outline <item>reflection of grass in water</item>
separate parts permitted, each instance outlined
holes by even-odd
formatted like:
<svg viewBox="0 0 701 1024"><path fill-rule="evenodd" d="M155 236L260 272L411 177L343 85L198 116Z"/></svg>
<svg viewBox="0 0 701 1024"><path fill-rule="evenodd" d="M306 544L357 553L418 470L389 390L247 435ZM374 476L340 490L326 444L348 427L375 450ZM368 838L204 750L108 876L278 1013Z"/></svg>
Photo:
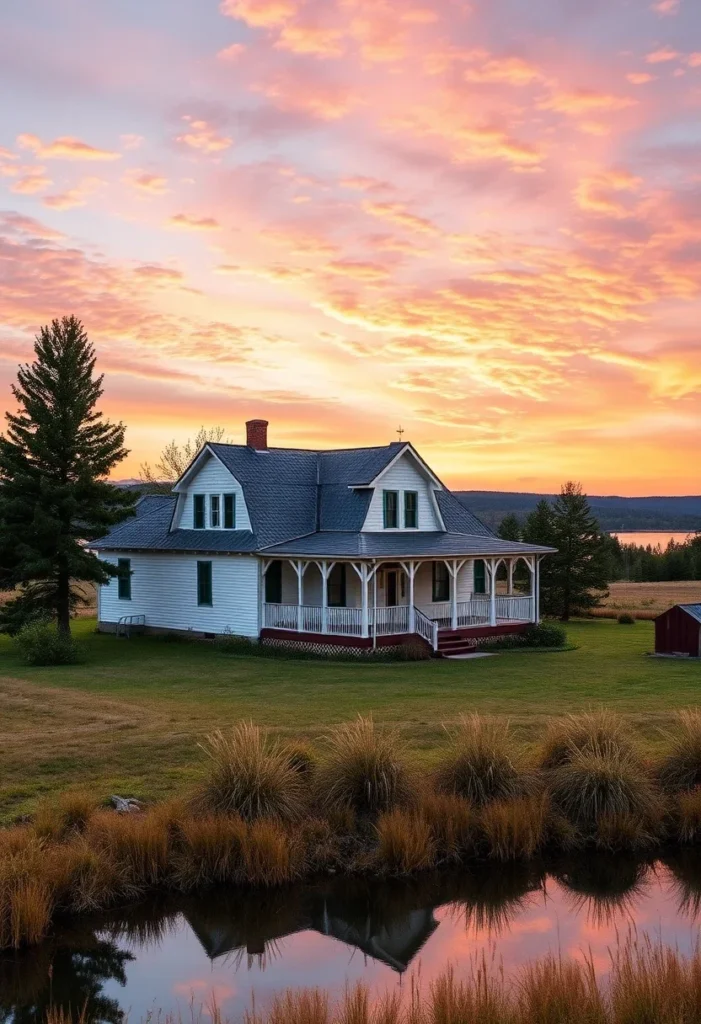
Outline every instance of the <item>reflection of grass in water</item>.
<svg viewBox="0 0 701 1024"><path fill-rule="evenodd" d="M166 938L176 932L180 917L180 909L169 900L158 899L129 907L117 917L108 916L100 930L114 941L126 941L142 950L159 946Z"/></svg>
<svg viewBox="0 0 701 1024"><path fill-rule="evenodd" d="M677 912L682 915L695 920L701 917L701 860L697 848L684 848L662 858L662 862L668 870L670 874L669 882L670 888L677 901Z"/></svg>
<svg viewBox="0 0 701 1024"><path fill-rule="evenodd" d="M553 877L563 888L569 908L573 914L585 913L587 922L597 927L608 925L618 916L625 915L632 917L635 906L646 895L650 870L649 862L626 857L597 854L558 862L556 869L552 873Z"/></svg>
<svg viewBox="0 0 701 1024"><path fill-rule="evenodd" d="M272 963L283 958L285 945L283 941L278 939L272 939L265 942L262 952L251 953L243 947L239 948L224 956L221 966L233 967L236 973L245 962L247 971L251 971L254 967L263 973Z"/></svg>
<svg viewBox="0 0 701 1024"><path fill-rule="evenodd" d="M507 864L500 864L497 869L492 865L463 876L458 897L450 907L451 915L463 921L466 929L473 934L484 931L496 936L508 929L513 919L533 905L535 893L543 890L544 872L541 866L529 863L516 862Z"/></svg>

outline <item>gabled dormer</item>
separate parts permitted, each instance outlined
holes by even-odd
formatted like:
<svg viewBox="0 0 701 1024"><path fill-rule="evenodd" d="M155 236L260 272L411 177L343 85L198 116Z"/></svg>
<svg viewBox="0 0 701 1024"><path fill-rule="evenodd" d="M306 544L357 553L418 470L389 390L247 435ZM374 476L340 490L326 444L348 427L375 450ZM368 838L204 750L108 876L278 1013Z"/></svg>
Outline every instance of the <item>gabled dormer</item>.
<svg viewBox="0 0 701 1024"><path fill-rule="evenodd" d="M446 528L436 498L436 493L444 490L444 486L410 444L406 444L367 487L372 493L362 530L366 532L444 532Z"/></svg>
<svg viewBox="0 0 701 1024"><path fill-rule="evenodd" d="M171 529L242 531L250 531L252 527L243 489L240 483L209 446L205 445L173 488L177 498Z"/></svg>

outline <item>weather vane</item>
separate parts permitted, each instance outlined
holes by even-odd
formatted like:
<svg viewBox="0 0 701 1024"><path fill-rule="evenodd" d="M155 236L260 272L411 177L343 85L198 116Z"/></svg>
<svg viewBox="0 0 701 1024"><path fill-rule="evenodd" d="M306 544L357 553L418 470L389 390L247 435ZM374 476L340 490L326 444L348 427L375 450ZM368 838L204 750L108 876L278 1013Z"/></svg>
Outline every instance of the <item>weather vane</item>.
<svg viewBox="0 0 701 1024"><path fill-rule="evenodd" d="M399 437L399 438L401 442L404 433L404 429L400 424L397 429L397 433Z"/></svg>

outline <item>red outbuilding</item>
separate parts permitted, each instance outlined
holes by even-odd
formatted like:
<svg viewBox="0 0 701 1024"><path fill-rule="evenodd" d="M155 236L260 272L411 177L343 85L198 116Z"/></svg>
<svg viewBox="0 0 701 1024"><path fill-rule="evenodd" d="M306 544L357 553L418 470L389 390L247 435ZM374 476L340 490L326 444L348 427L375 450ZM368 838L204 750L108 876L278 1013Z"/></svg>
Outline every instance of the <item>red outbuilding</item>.
<svg viewBox="0 0 701 1024"><path fill-rule="evenodd" d="M692 604L676 605L660 615L655 620L655 650L656 654L696 657L701 657L701 604Z"/></svg>

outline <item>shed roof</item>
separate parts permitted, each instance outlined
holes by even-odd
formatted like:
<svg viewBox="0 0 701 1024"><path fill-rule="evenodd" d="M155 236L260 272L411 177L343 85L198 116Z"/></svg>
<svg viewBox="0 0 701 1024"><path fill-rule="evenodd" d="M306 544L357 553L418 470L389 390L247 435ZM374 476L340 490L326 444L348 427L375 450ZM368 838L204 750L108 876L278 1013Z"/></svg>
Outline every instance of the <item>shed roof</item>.
<svg viewBox="0 0 701 1024"><path fill-rule="evenodd" d="M679 607L681 608L700 623L701 623L701 603L694 603L692 604L680 604Z"/></svg>

